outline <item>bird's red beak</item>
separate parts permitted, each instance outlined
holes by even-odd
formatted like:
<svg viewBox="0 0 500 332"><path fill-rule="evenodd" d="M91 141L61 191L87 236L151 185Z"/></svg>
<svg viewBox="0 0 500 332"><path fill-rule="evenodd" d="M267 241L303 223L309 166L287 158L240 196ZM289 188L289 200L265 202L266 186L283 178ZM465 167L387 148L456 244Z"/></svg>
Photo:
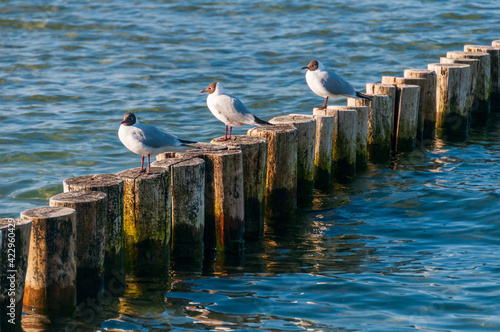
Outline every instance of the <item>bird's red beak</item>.
<svg viewBox="0 0 500 332"><path fill-rule="evenodd" d="M123 121L119 124L122 124L126 121Z"/></svg>
<svg viewBox="0 0 500 332"><path fill-rule="evenodd" d="M300 69L309 69L309 67L305 66L307 67L303 67Z"/></svg>
<svg viewBox="0 0 500 332"><path fill-rule="evenodd" d="M205 90L201 90L200 93L202 93L206 92L206 88Z"/></svg>

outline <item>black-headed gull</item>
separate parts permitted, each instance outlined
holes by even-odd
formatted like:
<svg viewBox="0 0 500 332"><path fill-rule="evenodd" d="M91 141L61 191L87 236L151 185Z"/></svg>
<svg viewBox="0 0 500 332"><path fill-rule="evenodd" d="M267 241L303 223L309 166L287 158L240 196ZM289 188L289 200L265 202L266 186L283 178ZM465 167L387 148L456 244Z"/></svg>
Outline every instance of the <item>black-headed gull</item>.
<svg viewBox="0 0 500 332"><path fill-rule="evenodd" d="M144 156L147 155L148 159L148 165L146 173L150 173L150 155L157 155L166 152L176 152L183 153L188 149L196 148L184 144L189 143L196 143L190 141L180 140L175 136L164 132L153 126L149 125L141 124L133 113L125 114L118 131L118 135L120 140L127 149L137 154L142 155L142 159L140 172L144 172L143 163L144 165Z"/></svg>
<svg viewBox="0 0 500 332"><path fill-rule="evenodd" d="M208 108L215 117L226 125L225 137L220 141L225 141L231 139L232 127L235 126L241 126L245 124L266 125L272 125L269 123L260 119L251 113L241 101L235 97L224 93L222 85L218 82L214 82L209 85L207 89L200 91L200 93L208 92L207 103ZM227 135L228 127L229 125L229 138Z"/></svg>
<svg viewBox="0 0 500 332"><path fill-rule="evenodd" d="M323 108L326 108L328 99L330 97L332 98L345 97L371 100L371 97L355 90L353 86L333 71L328 70L319 60L313 60L306 66L301 69L309 69L305 75L307 84L312 91L319 96L325 98Z"/></svg>

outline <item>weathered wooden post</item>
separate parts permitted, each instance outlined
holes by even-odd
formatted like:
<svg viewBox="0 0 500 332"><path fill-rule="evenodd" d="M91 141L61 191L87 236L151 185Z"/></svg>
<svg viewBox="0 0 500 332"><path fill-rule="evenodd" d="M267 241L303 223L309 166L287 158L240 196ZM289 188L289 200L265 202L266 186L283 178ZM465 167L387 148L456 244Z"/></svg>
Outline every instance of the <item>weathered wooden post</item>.
<svg viewBox="0 0 500 332"><path fill-rule="evenodd" d="M390 96L392 101L391 114L391 125L390 134L391 144L393 139L392 135L394 134L396 126L395 121L396 99L396 87L392 84L370 83L366 83L366 93L372 95L379 95ZM359 102L357 103L369 105L369 102ZM349 102L349 99L347 103L355 104L355 101ZM370 115L369 113L369 124L370 122ZM370 123L368 126L370 127Z"/></svg>
<svg viewBox="0 0 500 332"><path fill-rule="evenodd" d="M378 95L368 94L373 97L371 101L362 99L358 100L352 98L348 98L348 106L368 106L369 109L367 135L368 153L368 158L373 161L378 162L385 162L390 158L391 152L391 137L392 119L393 105L394 101L391 95Z"/></svg>
<svg viewBox="0 0 500 332"><path fill-rule="evenodd" d="M265 206L266 204L266 215L271 218L279 219L283 219L291 215L297 207L297 154L298 148L297 129L291 125L276 125L272 126L264 126L252 128L248 131L248 135L266 138L268 141L268 151Z"/></svg>
<svg viewBox="0 0 500 332"><path fill-rule="evenodd" d="M43 207L23 211L20 218L32 220L32 226L28 263L25 285L23 304L24 312L48 315L72 315L76 310L76 221L74 209L63 207Z"/></svg>
<svg viewBox="0 0 500 332"><path fill-rule="evenodd" d="M436 126L438 135L443 136L461 138L465 137L468 131L470 119L470 109L467 108L467 95L470 88L471 81L470 74L470 66L461 64L443 64L438 63L434 64L428 64L428 68L435 71L437 75L437 119Z"/></svg>
<svg viewBox="0 0 500 332"><path fill-rule="evenodd" d="M117 173L123 180L124 200L123 218L125 238L125 265L126 271L137 275L149 274L153 271L158 274L162 274L168 272L169 256L169 243L171 235L171 186L170 172L162 167L151 168L151 174L139 173L139 167Z"/></svg>
<svg viewBox="0 0 500 332"><path fill-rule="evenodd" d="M332 166L333 172L338 179L345 179L353 177L356 173L356 157L357 153L356 143L358 130L357 127L357 111L351 107L341 106L327 106L327 112L335 117L335 122L333 138L332 157Z"/></svg>
<svg viewBox="0 0 500 332"><path fill-rule="evenodd" d="M426 79L422 78L410 78L400 77L382 76L382 84L392 84L396 86L401 85L411 85L420 87L419 98L417 105L417 113L415 141L417 146L421 146L423 144L424 136L423 137L425 118L425 108L423 107L425 104L425 92L421 93L422 89L425 89L427 85ZM396 104L396 110L394 114L395 124L395 134L393 137L393 148L397 151L398 135L399 121L403 119L403 128L408 126L412 127L413 118L411 113L412 109L404 108L399 107L402 100L405 106L408 106L408 93L412 94L411 89L405 89L398 89ZM405 149L401 143L399 146L399 151L402 151L401 148ZM398 96L402 96L403 99L398 99ZM410 132L414 130L409 127ZM403 92L402 95L398 93ZM412 144L413 147L416 144ZM402 133L404 136L404 131Z"/></svg>
<svg viewBox="0 0 500 332"><path fill-rule="evenodd" d="M242 151L242 155L244 186L245 229L244 236L245 240L256 240L262 238L264 229L265 201L266 176L267 172L267 140L264 138L245 135L234 135L233 139L219 143L227 145L231 149L237 149Z"/></svg>
<svg viewBox="0 0 500 332"><path fill-rule="evenodd" d="M244 247L244 204L243 171L242 152L238 150L222 150L204 154L202 155L205 162L205 234L204 236L206 249L216 249L219 251L238 253L242 251Z"/></svg>
<svg viewBox="0 0 500 332"><path fill-rule="evenodd" d="M451 51L446 54L446 58L463 59L475 59L479 60L479 64L476 83L474 102L471 111L484 115L490 112L491 77L490 55L487 53L455 51Z"/></svg>
<svg viewBox="0 0 500 332"><path fill-rule="evenodd" d="M470 66L471 74L471 82L470 89L467 95L467 106L470 110L471 114L471 122L479 120L482 124L484 121L484 119L487 113L482 113L478 112L475 108L476 103L475 102L475 92L477 84L478 78L478 73L480 61L477 59L453 58L448 58L440 57L440 63L450 64L454 64L456 63L461 64L465 64Z"/></svg>
<svg viewBox="0 0 500 332"><path fill-rule="evenodd" d="M426 140L435 138L436 116L436 91L437 77L434 71L426 69L406 69L404 72L404 77L407 78L424 79L425 81L420 84L420 112L423 112L423 139Z"/></svg>
<svg viewBox="0 0 500 332"><path fill-rule="evenodd" d="M0 273L0 311L2 315L0 330L5 331L15 330L20 325L22 314L22 310L25 280L28 265L28 261L32 222L33 221L25 219L3 218L0 221L0 264L1 268Z"/></svg>
<svg viewBox="0 0 500 332"><path fill-rule="evenodd" d="M180 259L188 259L196 261L201 260L203 256L203 240L205 220L205 163L203 159L194 157L187 157L183 158L170 158L156 161L150 165L153 167L162 167L169 170L171 174L172 222L172 257Z"/></svg>
<svg viewBox="0 0 500 332"><path fill-rule="evenodd" d="M416 144L416 137L418 130L420 91L420 86L416 85L411 85L401 84L396 86L397 88L397 93L396 102L398 110L398 123L395 143L395 151L399 152L406 151L410 151ZM422 143L422 134L420 137Z"/></svg>
<svg viewBox="0 0 500 332"><path fill-rule="evenodd" d="M107 196L106 222L105 229L105 238L104 242L105 248L105 258L104 262L105 276L105 284L108 279L120 276L124 277L123 265L124 263L124 244L123 221L123 180L118 176L114 174L96 174L92 175L86 175L70 178L63 181L64 192L77 191L95 191L104 192Z"/></svg>
<svg viewBox="0 0 500 332"><path fill-rule="evenodd" d="M316 130L316 120L311 115L293 114L284 116L276 117L268 121L273 124L289 124L294 126L297 130L297 140L298 144L297 151L297 203L303 206L308 205L312 200L314 184L314 165Z"/></svg>
<svg viewBox="0 0 500 332"><path fill-rule="evenodd" d="M486 53L490 55L490 68L491 90L491 105L495 105L493 109L492 107L492 111L500 111L500 107L495 106L499 104L500 100L500 47L491 46L483 45L464 45L464 52L477 52Z"/></svg>
<svg viewBox="0 0 500 332"><path fill-rule="evenodd" d="M73 191L56 195L50 198L49 202L50 206L73 208L76 212L76 237L77 285L77 303L81 303L88 298L96 298L101 291L102 294L104 283L104 270L105 236L107 197L106 193L95 191Z"/></svg>
<svg viewBox="0 0 500 332"><path fill-rule="evenodd" d="M494 111L499 111L500 109L500 97L495 97L495 100L492 101L493 107L496 110ZM496 48L500 48L500 40L494 40L496 41L492 41L492 46ZM499 83L499 90L500 88L500 71L499 69L498 75L499 75L498 79Z"/></svg>
<svg viewBox="0 0 500 332"><path fill-rule="evenodd" d="M313 114L316 120L316 131L315 154L314 165L315 163L314 178L314 183L316 188L324 189L330 187L332 176L332 165L333 143L333 136L335 124L335 117L332 115L327 115L326 109L314 108L313 110Z"/></svg>

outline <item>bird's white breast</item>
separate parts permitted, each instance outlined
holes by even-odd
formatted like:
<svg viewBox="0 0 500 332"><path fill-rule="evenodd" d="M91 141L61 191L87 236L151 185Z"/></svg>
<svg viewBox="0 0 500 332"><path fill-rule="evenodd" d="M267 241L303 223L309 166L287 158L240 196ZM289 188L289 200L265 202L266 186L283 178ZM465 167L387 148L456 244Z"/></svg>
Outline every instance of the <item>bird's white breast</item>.
<svg viewBox="0 0 500 332"><path fill-rule="evenodd" d="M315 71L307 71L306 76L306 81L310 89L316 94L324 98L329 97L335 98L338 95L334 95L325 88L325 84L328 79L328 72L319 70Z"/></svg>

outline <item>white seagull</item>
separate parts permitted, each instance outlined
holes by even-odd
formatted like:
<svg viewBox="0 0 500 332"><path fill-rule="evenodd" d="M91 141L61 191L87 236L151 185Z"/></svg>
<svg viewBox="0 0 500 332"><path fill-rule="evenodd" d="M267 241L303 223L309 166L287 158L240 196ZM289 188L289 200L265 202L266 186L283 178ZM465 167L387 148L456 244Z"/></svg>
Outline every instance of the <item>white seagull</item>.
<svg viewBox="0 0 500 332"><path fill-rule="evenodd" d="M224 141L231 139L232 127L235 126L241 126L245 124L268 125L272 124L260 119L251 113L241 101L235 97L224 93L222 85L218 82L213 82L204 90L199 93L208 92L207 103L208 108L215 117L226 125L225 137L219 141ZM228 126L230 126L229 137L227 136Z"/></svg>
<svg viewBox="0 0 500 332"><path fill-rule="evenodd" d="M133 113L125 114L118 131L119 138L125 147L134 153L142 155L142 159L140 172L144 172L143 163L144 165L144 156L147 155L148 159L148 165L146 173L150 174L150 155L157 155L166 152L177 152L182 153L187 152L184 150L196 148L194 147L185 145L185 143L196 143L190 141L180 140L175 136L164 132L153 126L149 125L141 124Z"/></svg>
<svg viewBox="0 0 500 332"><path fill-rule="evenodd" d="M307 84L312 91L319 96L326 98L323 107L326 109L328 98L349 97L351 98L371 100L371 97L355 90L353 86L333 71L328 70L319 60L313 60L306 66L301 69L309 69L305 75Z"/></svg>

